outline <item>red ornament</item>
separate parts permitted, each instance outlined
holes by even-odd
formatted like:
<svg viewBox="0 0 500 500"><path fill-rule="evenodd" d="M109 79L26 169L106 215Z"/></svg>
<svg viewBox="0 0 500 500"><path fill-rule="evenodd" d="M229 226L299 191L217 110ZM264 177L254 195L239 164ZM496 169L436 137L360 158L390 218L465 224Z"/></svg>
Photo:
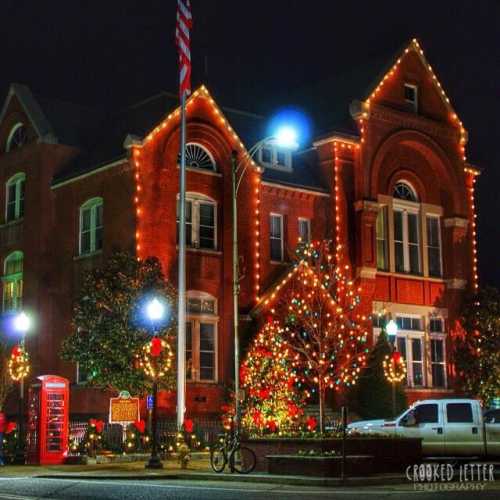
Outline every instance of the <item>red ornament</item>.
<svg viewBox="0 0 500 500"><path fill-rule="evenodd" d="M265 400L269 398L270 394L270 390L266 388L259 390L259 398L263 400Z"/></svg>
<svg viewBox="0 0 500 500"><path fill-rule="evenodd" d="M260 410L254 409L254 411L252 413L252 419L255 425L259 427L262 425L262 414Z"/></svg>
<svg viewBox="0 0 500 500"><path fill-rule="evenodd" d="M12 357L16 358L22 355L22 350L20 346L18 345L17 345L12 348L11 355Z"/></svg>
<svg viewBox="0 0 500 500"><path fill-rule="evenodd" d="M194 424L192 420L190 419L185 419L184 422L184 429L187 433L191 433L193 432Z"/></svg>
<svg viewBox="0 0 500 500"><path fill-rule="evenodd" d="M267 426L270 431L272 432L276 432L278 428L278 427L277 423L273 420L271 420L267 422Z"/></svg>
<svg viewBox="0 0 500 500"><path fill-rule="evenodd" d="M308 430L312 432L313 431L315 430L317 426L317 422L316 418L311 416L306 420L306 425Z"/></svg>
<svg viewBox="0 0 500 500"><path fill-rule="evenodd" d="M95 427L96 425L97 420L92 418L93 419L89 419L89 425Z"/></svg>
<svg viewBox="0 0 500 500"><path fill-rule="evenodd" d="M9 434L14 431L16 430L17 426L18 425L14 422L9 422L6 424L5 433L5 434Z"/></svg>
<svg viewBox="0 0 500 500"><path fill-rule="evenodd" d="M399 363L401 359L401 353L398 351L394 351L392 355L392 360L393 358L394 363Z"/></svg>
<svg viewBox="0 0 500 500"><path fill-rule="evenodd" d="M293 403L288 403L288 413L291 418L292 418L296 417L299 413L299 409L297 405Z"/></svg>
<svg viewBox="0 0 500 500"><path fill-rule="evenodd" d="M104 421L100 420L96 420L95 423L95 427L98 434L102 433L104 429Z"/></svg>
<svg viewBox="0 0 500 500"><path fill-rule="evenodd" d="M151 356L154 357L158 357L160 356L163 349L161 339L157 337L154 337L151 341Z"/></svg>
<svg viewBox="0 0 500 500"><path fill-rule="evenodd" d="M133 421L133 425L141 435L142 434L145 432L145 421L141 420L138 420L134 422Z"/></svg>

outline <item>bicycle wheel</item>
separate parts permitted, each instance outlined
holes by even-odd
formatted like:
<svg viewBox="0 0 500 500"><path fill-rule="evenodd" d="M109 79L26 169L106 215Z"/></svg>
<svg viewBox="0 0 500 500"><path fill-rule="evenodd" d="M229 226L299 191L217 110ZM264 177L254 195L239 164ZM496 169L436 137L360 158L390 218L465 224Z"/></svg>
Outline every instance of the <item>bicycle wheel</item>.
<svg viewBox="0 0 500 500"><path fill-rule="evenodd" d="M230 458L230 463L231 469L241 474L247 474L253 471L256 465L256 456L252 449L242 446L244 447L239 447L232 451Z"/></svg>
<svg viewBox="0 0 500 500"><path fill-rule="evenodd" d="M213 470L217 473L221 473L224 469L227 463L227 459L225 451L223 447L216 447L211 450L210 455L210 463Z"/></svg>

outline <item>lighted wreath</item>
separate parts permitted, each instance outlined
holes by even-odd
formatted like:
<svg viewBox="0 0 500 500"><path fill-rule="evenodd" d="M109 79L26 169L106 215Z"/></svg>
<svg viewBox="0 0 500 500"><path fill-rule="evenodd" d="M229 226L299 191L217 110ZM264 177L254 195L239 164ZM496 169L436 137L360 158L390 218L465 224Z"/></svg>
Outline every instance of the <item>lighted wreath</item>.
<svg viewBox="0 0 500 500"><path fill-rule="evenodd" d="M154 337L151 341L147 342L142 348L141 352L136 355L139 363L139 367L142 368L147 376L153 379L164 377L171 367L174 354L170 345L166 340L156 337Z"/></svg>
<svg viewBox="0 0 500 500"><path fill-rule="evenodd" d="M9 373L12 380L17 381L23 380L30 372L30 367L29 356L23 345L18 345L13 347L10 358L8 364Z"/></svg>
<svg viewBox="0 0 500 500"><path fill-rule="evenodd" d="M404 359L401 354L397 350L390 355L386 355L383 361L384 377L391 383L398 383L403 381L406 376L406 363Z"/></svg>

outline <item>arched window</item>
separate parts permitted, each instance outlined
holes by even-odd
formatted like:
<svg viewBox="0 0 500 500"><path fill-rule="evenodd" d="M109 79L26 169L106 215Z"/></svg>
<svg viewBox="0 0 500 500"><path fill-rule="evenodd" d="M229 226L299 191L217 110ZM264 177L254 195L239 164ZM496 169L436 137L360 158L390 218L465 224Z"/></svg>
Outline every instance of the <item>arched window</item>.
<svg viewBox="0 0 500 500"><path fill-rule="evenodd" d="M417 202L418 198L415 191L408 183L404 182L398 182L395 186L393 192L393 196L394 198L408 201L413 202Z"/></svg>
<svg viewBox="0 0 500 500"><path fill-rule="evenodd" d="M102 249L103 241L103 198L93 198L84 203L80 208L79 251L80 255L84 255L93 253Z"/></svg>
<svg viewBox="0 0 500 500"><path fill-rule="evenodd" d="M217 247L217 205L215 201L204 195L197 193L190 193L189 191L186 195L186 246L193 248L208 249L215 250ZM177 199L177 226L179 226L179 199Z"/></svg>
<svg viewBox="0 0 500 500"><path fill-rule="evenodd" d="M18 173L9 179L6 184L6 223L24 217L24 204L25 182L26 177L24 173Z"/></svg>
<svg viewBox="0 0 500 500"><path fill-rule="evenodd" d="M17 310L22 307L23 287L23 252L19 251L15 251L7 256L4 262L3 291L3 311L9 311Z"/></svg>
<svg viewBox="0 0 500 500"><path fill-rule="evenodd" d="M395 268L396 272L415 274L421 274L420 229L420 205L415 191L409 183L402 181L396 184L393 191L394 238Z"/></svg>
<svg viewBox="0 0 500 500"><path fill-rule="evenodd" d="M216 171L216 165L213 157L209 151L204 147L199 144L195 143L187 143L186 146L186 166L190 168L194 168L198 169ZM180 153L179 155L179 163L180 161Z"/></svg>
<svg viewBox="0 0 500 500"><path fill-rule="evenodd" d="M25 145L28 139L27 134L26 126L22 123L16 123L12 128L8 136L6 144L6 152L8 152L21 147Z"/></svg>
<svg viewBox="0 0 500 500"><path fill-rule="evenodd" d="M210 382L215 382L217 379L217 327L218 323L217 308L217 299L208 293L197 291L188 291L187 296L186 346L186 378L191 381Z"/></svg>

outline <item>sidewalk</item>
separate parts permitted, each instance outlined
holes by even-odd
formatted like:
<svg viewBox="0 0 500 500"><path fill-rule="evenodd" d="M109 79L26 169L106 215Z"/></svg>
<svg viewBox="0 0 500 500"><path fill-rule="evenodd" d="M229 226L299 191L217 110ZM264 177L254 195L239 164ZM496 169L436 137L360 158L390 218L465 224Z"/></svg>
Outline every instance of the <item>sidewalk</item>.
<svg viewBox="0 0 500 500"><path fill-rule="evenodd" d="M250 482L304 486L338 486L342 485L340 478L323 478L304 476L283 476L257 472L247 475L225 472L218 475L211 470L208 460L194 460L190 462L187 469L182 470L176 460L165 460L163 470L151 470L145 469L145 462L139 462L112 464L82 465L34 466L30 465L20 466L7 466L0 469L0 477L28 477L60 479L127 480L197 480L241 482ZM344 484L348 486L358 486L408 484L408 480L403 475L395 474L379 474L368 477L348 478Z"/></svg>

